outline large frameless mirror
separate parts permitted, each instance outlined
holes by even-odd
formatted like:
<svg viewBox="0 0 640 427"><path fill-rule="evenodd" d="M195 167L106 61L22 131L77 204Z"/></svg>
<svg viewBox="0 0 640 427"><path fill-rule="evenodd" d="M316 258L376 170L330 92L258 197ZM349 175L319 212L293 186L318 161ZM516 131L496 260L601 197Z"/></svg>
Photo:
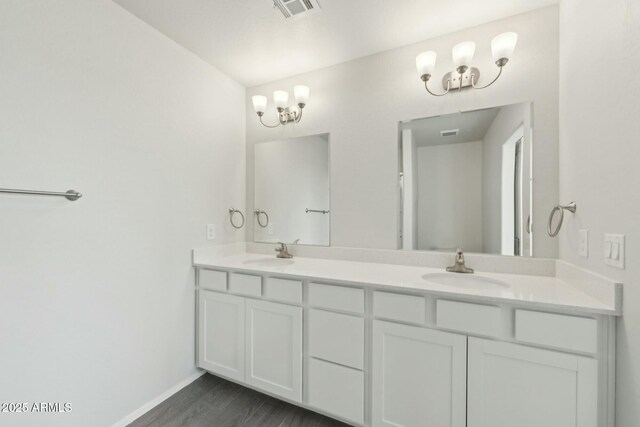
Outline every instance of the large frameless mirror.
<svg viewBox="0 0 640 427"><path fill-rule="evenodd" d="M330 242L329 234L330 224L329 143L329 134L322 134L257 143L254 150L254 241L271 243L282 242L289 244L319 245L328 246Z"/></svg>
<svg viewBox="0 0 640 427"><path fill-rule="evenodd" d="M532 195L531 174L532 136L532 103L521 103L491 108L407 121L399 123L399 151L400 159L399 186L400 190L399 207L399 248L409 250L453 251L458 247L468 252L520 256L531 256L533 241L531 230Z"/></svg>

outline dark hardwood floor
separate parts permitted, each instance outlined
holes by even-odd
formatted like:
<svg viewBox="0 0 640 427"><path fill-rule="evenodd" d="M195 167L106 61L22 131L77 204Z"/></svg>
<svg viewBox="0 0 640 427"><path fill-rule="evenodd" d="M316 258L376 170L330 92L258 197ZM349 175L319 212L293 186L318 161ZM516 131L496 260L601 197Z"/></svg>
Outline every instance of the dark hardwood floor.
<svg viewBox="0 0 640 427"><path fill-rule="evenodd" d="M129 425L135 427L153 426L158 427L269 427L345 427L345 424L324 416L287 403L207 373Z"/></svg>

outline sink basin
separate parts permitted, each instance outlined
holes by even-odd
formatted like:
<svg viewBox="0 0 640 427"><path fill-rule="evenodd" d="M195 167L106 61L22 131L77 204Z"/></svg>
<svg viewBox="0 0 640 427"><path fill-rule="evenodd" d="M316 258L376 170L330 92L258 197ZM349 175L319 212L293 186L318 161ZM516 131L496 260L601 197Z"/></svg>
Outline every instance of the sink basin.
<svg viewBox="0 0 640 427"><path fill-rule="evenodd" d="M472 289L504 289L510 287L507 283L494 279L487 278L482 276L478 276L474 274L446 273L433 273L423 275L422 278L430 282L448 286L460 287Z"/></svg>
<svg viewBox="0 0 640 427"><path fill-rule="evenodd" d="M247 260L242 263L244 264L259 267L274 267L290 265L294 263L294 259L287 259L272 257L274 258L270 258L264 257L266 258L260 258Z"/></svg>

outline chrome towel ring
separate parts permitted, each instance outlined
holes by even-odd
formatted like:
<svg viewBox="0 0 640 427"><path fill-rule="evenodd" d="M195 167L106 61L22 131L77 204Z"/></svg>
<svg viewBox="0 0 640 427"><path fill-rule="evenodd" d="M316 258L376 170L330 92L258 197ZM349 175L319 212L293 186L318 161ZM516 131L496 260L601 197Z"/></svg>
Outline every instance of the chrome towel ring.
<svg viewBox="0 0 640 427"><path fill-rule="evenodd" d="M234 208L230 208L229 211L231 224L234 228L239 229L243 227L245 223L245 218L243 214L240 210ZM241 224L237 226L235 222L234 224L234 216L237 212L241 217Z"/></svg>
<svg viewBox="0 0 640 427"><path fill-rule="evenodd" d="M572 213L576 212L576 202L572 202L566 205L556 205L551 211L548 222L547 229L548 235L551 237L555 237L559 232L562 226L564 217L564 211L567 210ZM557 226L552 230L552 225L556 212L559 212L560 214Z"/></svg>
<svg viewBox="0 0 640 427"><path fill-rule="evenodd" d="M257 208L254 212L256 216L257 222L260 227L265 228L268 226L269 222L269 218L268 214L264 211ZM263 222L261 222L261 215L264 215L265 219L263 224Z"/></svg>

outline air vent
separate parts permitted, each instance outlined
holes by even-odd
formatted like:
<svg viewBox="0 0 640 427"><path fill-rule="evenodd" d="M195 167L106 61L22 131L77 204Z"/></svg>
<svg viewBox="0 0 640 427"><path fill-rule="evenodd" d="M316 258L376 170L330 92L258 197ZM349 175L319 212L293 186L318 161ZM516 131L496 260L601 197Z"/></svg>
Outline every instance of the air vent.
<svg viewBox="0 0 640 427"><path fill-rule="evenodd" d="M268 0L278 12L279 15L286 21L290 21L309 16L320 11L320 6L317 0Z"/></svg>
<svg viewBox="0 0 640 427"><path fill-rule="evenodd" d="M450 136L454 136L458 135L459 129L454 129L450 130L444 130L440 132L442 137Z"/></svg>

